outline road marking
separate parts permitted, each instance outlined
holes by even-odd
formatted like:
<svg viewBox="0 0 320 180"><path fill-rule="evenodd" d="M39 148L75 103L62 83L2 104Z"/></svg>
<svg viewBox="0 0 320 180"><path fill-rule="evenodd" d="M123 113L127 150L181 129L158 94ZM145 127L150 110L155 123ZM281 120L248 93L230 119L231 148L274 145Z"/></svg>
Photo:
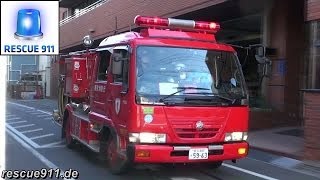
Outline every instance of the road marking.
<svg viewBox="0 0 320 180"><path fill-rule="evenodd" d="M27 124L29 125L24 125L13 127L16 129L21 128L34 126L36 124Z"/></svg>
<svg viewBox="0 0 320 180"><path fill-rule="evenodd" d="M23 105L11 102L7 102L7 103L23 107L30 109L34 110L32 111L37 111L41 112L45 114L52 115L52 113L45 111L35 109L35 108ZM52 122L52 123L61 127L61 124L58 123L52 119L52 117L49 119L49 118L47 119L53 121ZM48 118L44 118L46 119Z"/></svg>
<svg viewBox="0 0 320 180"><path fill-rule="evenodd" d="M43 114L41 115L36 116L40 118L43 117L48 117L50 115L45 114L44 116Z"/></svg>
<svg viewBox="0 0 320 180"><path fill-rule="evenodd" d="M21 100L17 100L20 102L35 102L39 100L27 99L23 99Z"/></svg>
<svg viewBox="0 0 320 180"><path fill-rule="evenodd" d="M38 110L40 109L36 110L45 114L52 115L52 113L46 111Z"/></svg>
<svg viewBox="0 0 320 180"><path fill-rule="evenodd" d="M6 115L7 119L9 117L13 117L17 115Z"/></svg>
<svg viewBox="0 0 320 180"><path fill-rule="evenodd" d="M56 120L51 119L52 123L58 126L62 127L63 126L55 121Z"/></svg>
<svg viewBox="0 0 320 180"><path fill-rule="evenodd" d="M44 156L29 145L25 142L18 137L20 136L18 136L12 132L8 129L7 130L7 131L11 137L12 137L26 149L30 152L37 158L42 162L49 168L54 169L59 169L57 168L61 169ZM61 175L65 174L64 173L62 170ZM74 180L72 177L70 180ZM65 177L64 179L66 179Z"/></svg>
<svg viewBox="0 0 320 180"><path fill-rule="evenodd" d="M7 118L6 121L18 120L22 118L19 117L16 117L12 118Z"/></svg>
<svg viewBox="0 0 320 180"><path fill-rule="evenodd" d="M39 129L28 130L20 132L23 133L28 133L33 132L42 131L44 129L40 128L37 128Z"/></svg>
<svg viewBox="0 0 320 180"><path fill-rule="evenodd" d="M47 149L60 148L64 148L67 146L65 145L61 144L63 145L58 145L46 147L42 147L42 146L38 148L41 149Z"/></svg>
<svg viewBox="0 0 320 180"><path fill-rule="evenodd" d="M48 118L43 118L47 120L52 120L52 117L46 117Z"/></svg>
<svg viewBox="0 0 320 180"><path fill-rule="evenodd" d="M8 102L7 100L7 103L11 104L22 107L32 110L35 110L35 108L23 105L16 103L12 102Z"/></svg>
<svg viewBox="0 0 320 180"><path fill-rule="evenodd" d="M226 167L240 171L254 176L259 177L263 179L270 180L279 180L265 175L264 175L251 171L241 168L231 165L223 163L222 165Z"/></svg>
<svg viewBox="0 0 320 180"><path fill-rule="evenodd" d="M6 123L11 125L14 124L24 123L28 121L16 121L14 122L10 122Z"/></svg>
<svg viewBox="0 0 320 180"><path fill-rule="evenodd" d="M32 113L29 114L33 115L42 115L44 113L39 112L36 112Z"/></svg>
<svg viewBox="0 0 320 180"><path fill-rule="evenodd" d="M55 142L47 144L41 145L40 149L41 148L45 148L52 147L56 147L56 145L59 145L63 143L65 141L57 141L59 142Z"/></svg>
<svg viewBox="0 0 320 180"><path fill-rule="evenodd" d="M28 138L32 140L33 140L42 138L47 137L55 135L51 133L52 134L47 134L33 137Z"/></svg>
<svg viewBox="0 0 320 180"><path fill-rule="evenodd" d="M7 124L6 123L6 128L13 132L22 139L33 147L35 148L39 148L40 146L36 143L31 140L23 134L15 129L11 126Z"/></svg>

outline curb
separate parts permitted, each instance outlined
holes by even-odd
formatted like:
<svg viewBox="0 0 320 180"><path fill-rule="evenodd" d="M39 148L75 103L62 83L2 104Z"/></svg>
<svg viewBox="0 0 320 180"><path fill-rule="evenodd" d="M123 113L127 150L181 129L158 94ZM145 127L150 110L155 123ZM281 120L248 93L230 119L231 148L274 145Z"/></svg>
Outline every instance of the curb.
<svg viewBox="0 0 320 180"><path fill-rule="evenodd" d="M301 156L288 153L278 151L264 148L254 146L250 146L249 144L249 148L265 152L273 154L278 156L291 158L302 162L302 158Z"/></svg>

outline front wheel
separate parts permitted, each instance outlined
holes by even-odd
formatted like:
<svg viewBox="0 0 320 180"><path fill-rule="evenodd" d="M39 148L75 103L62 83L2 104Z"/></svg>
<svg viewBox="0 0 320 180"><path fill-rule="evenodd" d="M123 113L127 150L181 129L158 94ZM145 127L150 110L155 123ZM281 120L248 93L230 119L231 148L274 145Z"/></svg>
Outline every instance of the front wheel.
<svg viewBox="0 0 320 180"><path fill-rule="evenodd" d="M71 121L69 116L66 120L67 122L66 121L65 134L66 144L68 148L72 149L74 147L76 143L75 141L71 135Z"/></svg>
<svg viewBox="0 0 320 180"><path fill-rule="evenodd" d="M216 161L218 162L213 162L208 164L208 167L211 169L217 169L222 166L223 161Z"/></svg>
<svg viewBox="0 0 320 180"><path fill-rule="evenodd" d="M118 152L117 147L117 143L116 138L112 137L111 137L108 144L107 153L107 163L111 173L117 175L119 175L127 172L128 171L130 166L128 161L127 158L121 157Z"/></svg>

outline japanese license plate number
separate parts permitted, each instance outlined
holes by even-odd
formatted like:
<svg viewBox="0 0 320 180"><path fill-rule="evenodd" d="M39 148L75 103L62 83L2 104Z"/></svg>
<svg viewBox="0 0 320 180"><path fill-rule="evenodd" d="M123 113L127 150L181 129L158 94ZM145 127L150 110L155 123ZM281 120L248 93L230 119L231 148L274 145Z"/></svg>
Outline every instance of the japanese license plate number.
<svg viewBox="0 0 320 180"><path fill-rule="evenodd" d="M207 159L208 159L208 148L198 148L194 149L190 149L189 152L189 159L192 160Z"/></svg>

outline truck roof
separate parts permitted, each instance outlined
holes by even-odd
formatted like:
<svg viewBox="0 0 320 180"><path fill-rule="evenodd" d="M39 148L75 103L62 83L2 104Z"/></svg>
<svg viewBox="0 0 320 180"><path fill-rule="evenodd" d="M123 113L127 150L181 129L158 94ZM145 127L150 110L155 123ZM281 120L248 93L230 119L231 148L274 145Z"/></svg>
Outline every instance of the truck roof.
<svg viewBox="0 0 320 180"><path fill-rule="evenodd" d="M110 48L110 46L127 44L131 42L138 44L143 44L162 45L171 46L195 48L216 49L228 51L235 51L231 46L217 43L215 36L215 33L220 30L220 25L215 22L211 22L188 20L169 18L151 17L139 15L135 17L134 22L137 26L146 27L139 32L127 32L115 35L108 37L101 42L97 49L97 51L105 50Z"/></svg>
<svg viewBox="0 0 320 180"><path fill-rule="evenodd" d="M204 48L221 50L228 51L234 51L234 49L230 46L218 43L215 38L214 34L199 32L178 31L174 30L166 29L165 30L155 29L147 28L149 29L143 29L140 33L136 32L127 32L111 36L104 39L100 44L97 50L104 50L113 45L119 44L126 44L130 42L130 41L134 41L136 45L152 45L157 46L161 45L181 47L185 47Z"/></svg>

